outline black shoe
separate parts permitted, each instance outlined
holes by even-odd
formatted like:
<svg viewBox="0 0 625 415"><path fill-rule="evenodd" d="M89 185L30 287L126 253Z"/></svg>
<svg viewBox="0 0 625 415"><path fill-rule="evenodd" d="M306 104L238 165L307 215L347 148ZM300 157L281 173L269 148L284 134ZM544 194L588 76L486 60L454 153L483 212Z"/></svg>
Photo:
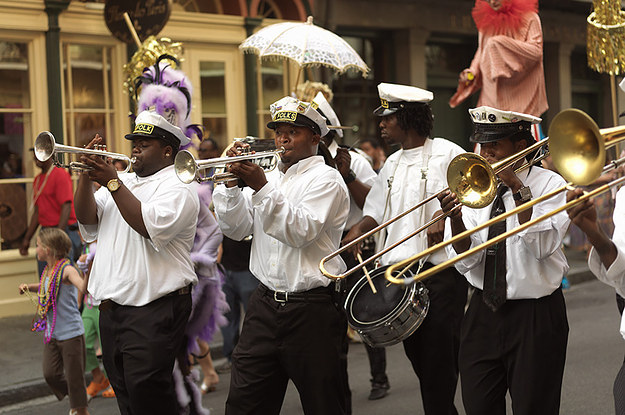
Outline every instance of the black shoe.
<svg viewBox="0 0 625 415"><path fill-rule="evenodd" d="M375 382L372 383L372 387L370 393L368 397L369 400L375 400L383 398L387 395L389 388L390 390L390 385L388 381L387 381L379 383Z"/></svg>

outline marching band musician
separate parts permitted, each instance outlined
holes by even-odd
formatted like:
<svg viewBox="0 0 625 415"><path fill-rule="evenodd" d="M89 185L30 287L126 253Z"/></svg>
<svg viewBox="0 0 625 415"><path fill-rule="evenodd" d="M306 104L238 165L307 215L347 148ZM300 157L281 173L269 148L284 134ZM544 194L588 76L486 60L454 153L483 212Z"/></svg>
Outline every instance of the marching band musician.
<svg viewBox="0 0 625 415"><path fill-rule="evenodd" d="M197 191L191 186L184 185L175 175L173 163L179 147L191 142L180 129L155 112L143 111L136 116L134 132L124 137L132 141L133 172L119 176L114 167L100 156L83 154L80 160L93 169L81 174L75 194L75 207L81 233L87 242L98 239L98 248L91 271L88 290L95 299L100 300L100 324L104 366L114 389L121 414L175 414L178 410L172 373L176 356L184 351L184 333L191 309L191 285L198 282L190 256L196 230L199 207ZM86 147L91 148L102 141L97 135ZM94 195L92 181L102 186Z"/></svg>
<svg viewBox="0 0 625 415"><path fill-rule="evenodd" d="M589 270L601 281L615 288L617 293L621 296L625 296L625 188L621 188L617 193L613 217L615 227L612 239L608 237L597 221L597 210L592 200L587 200L569 209L568 213L571 220L576 225L587 235L592 247L588 259ZM613 392L615 403L615 415L625 415L625 361L620 369L614 382ZM576 189L567 193L567 202L583 195L583 189ZM620 334L625 338L625 317L621 317Z"/></svg>
<svg viewBox="0 0 625 415"><path fill-rule="evenodd" d="M447 166L454 156L464 152L460 146L441 138L429 138L434 122L429 102L434 98L431 92L415 87L395 84L381 83L378 88L381 105L374 112L380 119L381 136L385 140L400 144L402 148L387 159L367 196L363 210L363 219L351 229L342 242L346 244L391 218L409 209L428 196L438 193L445 187ZM455 269L449 269L436 277L425 282L429 292L430 308L421 326L403 342L405 353L420 381L423 404L426 414L458 414L453 402L458 378L457 357L461 322L467 295L467 283ZM407 235L408 231L417 229L435 216L438 205L435 200L391 224L380 236L378 251L393 244ZM381 265L388 265L407 258L442 240L444 223L439 220L439 226L431 226L426 235L422 232L381 257ZM429 267L446 259L444 252L430 257L423 267Z"/></svg>
<svg viewBox="0 0 625 415"><path fill-rule="evenodd" d="M514 414L558 414L568 335L568 323L564 298L560 287L562 278L569 268L561 247L569 222L566 213L562 212L503 241L489 249L480 251L457 263L456 267L476 290L471 299L462 324L459 360L463 402L467 415L506 414L505 396L509 389ZM500 183L495 200L489 206L479 209L464 208L453 212L446 228L446 239L486 222L491 218L566 184L564 179L552 171L535 166L515 173L514 169L523 163L522 159L498 173ZM532 141L531 126L541 120L534 116L485 107L469 110L474 126L471 141L481 145L480 154L490 163L497 162L526 148ZM560 194L455 243L446 248L451 258L498 235L564 204L564 194ZM443 211L448 212L459 203L456 195L447 191L439 197Z"/></svg>
<svg viewBox="0 0 625 415"><path fill-rule="evenodd" d="M213 200L218 221L225 235L237 241L253 233L250 269L261 283L250 299L239 341L232 355L231 385L226 405L226 414L279 414L289 378L298 389L305 414L346 414L345 376L340 368L341 344L347 328L345 314L338 303L334 285L319 272L318 264L321 259L337 249L349 210L349 199L347 187L338 171L326 165L322 156L316 156L319 141L328 131L325 119L310 104L291 97L284 97L270 106L272 120L266 127L275 130L275 147L284 149L278 168L266 174L259 166L249 161L232 163L228 170L243 180L250 188L242 190L232 182L216 187ZM346 268L341 258L335 258L329 265L332 271L341 272ZM235 156L244 143L236 143L226 155Z"/></svg>

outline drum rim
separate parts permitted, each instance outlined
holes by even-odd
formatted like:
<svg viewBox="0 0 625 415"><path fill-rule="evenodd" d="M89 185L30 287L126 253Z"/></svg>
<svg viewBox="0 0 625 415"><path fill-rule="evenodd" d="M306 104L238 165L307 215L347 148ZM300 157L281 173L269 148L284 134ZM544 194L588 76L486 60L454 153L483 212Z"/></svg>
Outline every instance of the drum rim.
<svg viewBox="0 0 625 415"><path fill-rule="evenodd" d="M345 301L345 308L349 324L356 330L371 328L371 326L377 326L393 320L405 310L413 301L406 301L407 296L412 297L414 296L418 287L424 285L419 282L414 284L404 291L404 293L396 306L384 316L372 322L362 322L356 319L353 315L353 301L362 288L370 289L366 275L357 281L357 282L349 293ZM371 278L384 277L384 272L389 265L377 268L370 273ZM409 269L408 273L413 274Z"/></svg>

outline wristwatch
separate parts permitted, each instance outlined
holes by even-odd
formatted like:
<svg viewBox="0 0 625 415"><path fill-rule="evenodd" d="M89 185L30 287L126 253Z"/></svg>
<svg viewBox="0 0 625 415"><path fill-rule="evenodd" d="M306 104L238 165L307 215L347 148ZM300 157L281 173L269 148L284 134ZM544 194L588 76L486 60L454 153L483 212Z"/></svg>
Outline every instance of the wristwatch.
<svg viewBox="0 0 625 415"><path fill-rule="evenodd" d="M513 199L516 201L520 201L524 203L532 199L532 195L530 187L526 186L522 186L517 192L513 193Z"/></svg>
<svg viewBox="0 0 625 415"><path fill-rule="evenodd" d="M349 173L348 174L344 179L345 183L348 184L356 180L356 175L354 171L350 169Z"/></svg>
<svg viewBox="0 0 625 415"><path fill-rule="evenodd" d="M109 180L106 186L108 190L112 193L116 191L120 188L122 183L118 178L114 178L114 179Z"/></svg>

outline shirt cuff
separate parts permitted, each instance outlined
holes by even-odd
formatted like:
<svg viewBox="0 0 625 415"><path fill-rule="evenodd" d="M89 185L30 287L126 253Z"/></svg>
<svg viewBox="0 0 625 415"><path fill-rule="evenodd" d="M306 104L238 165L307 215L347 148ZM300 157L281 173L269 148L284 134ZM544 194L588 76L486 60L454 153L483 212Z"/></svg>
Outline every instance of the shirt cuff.
<svg viewBox="0 0 625 415"><path fill-rule="evenodd" d="M268 181L260 190L252 194L252 201L253 205L257 205L259 203L273 190L273 185L272 187Z"/></svg>

